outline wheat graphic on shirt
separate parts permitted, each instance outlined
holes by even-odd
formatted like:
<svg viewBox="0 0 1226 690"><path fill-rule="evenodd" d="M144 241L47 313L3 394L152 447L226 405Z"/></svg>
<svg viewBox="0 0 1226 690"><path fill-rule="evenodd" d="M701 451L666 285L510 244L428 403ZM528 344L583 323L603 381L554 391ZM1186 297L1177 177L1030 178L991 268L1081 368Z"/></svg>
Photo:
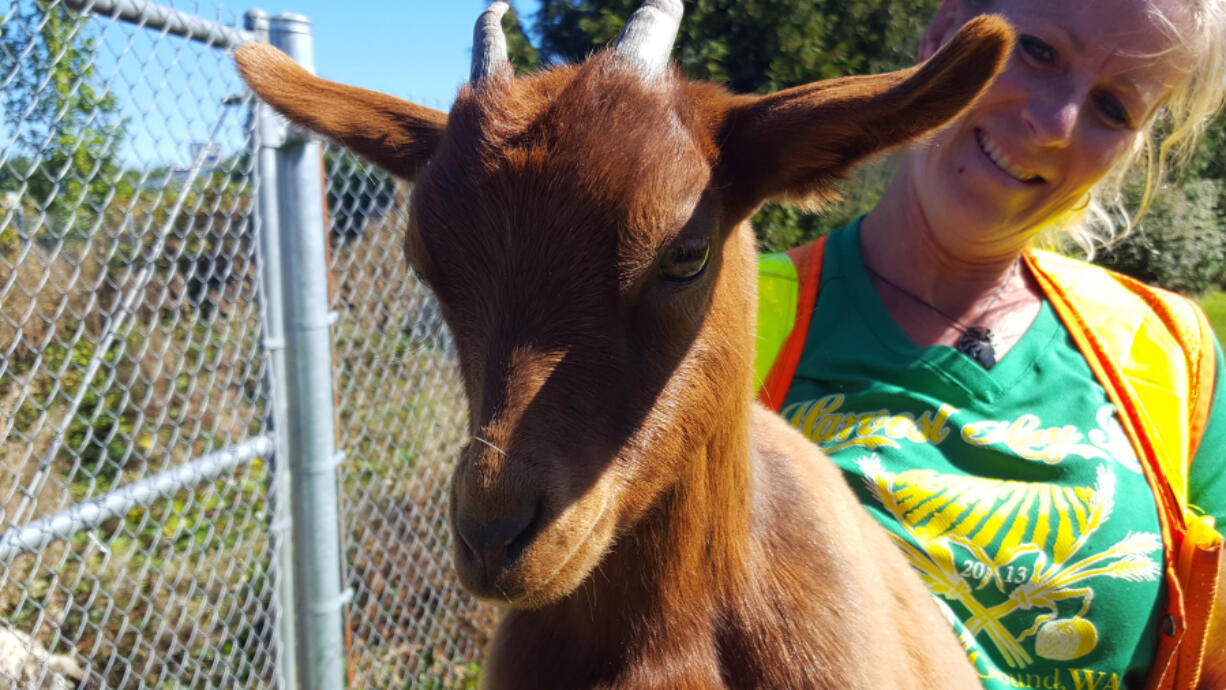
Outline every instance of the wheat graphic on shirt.
<svg viewBox="0 0 1226 690"><path fill-rule="evenodd" d="M1161 547L1160 536L1152 533L1131 533L1110 548L1074 561L1080 549L1109 518L1114 508L1115 476L1103 465L1099 466L1094 487L1075 487L938 474L932 470L911 470L897 474L885 471L875 454L858 461L868 490L914 540L914 544L891 532L932 593L963 605L970 613L963 623L968 635L978 637L982 632L1010 666L1021 669L1035 660L1021 643L1034 635L1036 654L1051 660L1067 660L1084 656L1097 646L1097 630L1086 617L1095 594L1085 581L1098 576L1134 581L1152 581L1158 577L1158 564L1148 555ZM1029 627L1014 637L1001 621L1011 614L1023 615L1029 612L1035 615ZM960 573L952 550L955 544L970 552L979 564ZM991 607L981 602L975 593L991 585L1007 599ZM1081 608L1072 618L1059 618L1058 602L1080 598ZM1022 579L1016 574L1025 570L1011 564L1024 554L1035 554L1034 566ZM1005 585L1017 584L1010 592Z"/></svg>

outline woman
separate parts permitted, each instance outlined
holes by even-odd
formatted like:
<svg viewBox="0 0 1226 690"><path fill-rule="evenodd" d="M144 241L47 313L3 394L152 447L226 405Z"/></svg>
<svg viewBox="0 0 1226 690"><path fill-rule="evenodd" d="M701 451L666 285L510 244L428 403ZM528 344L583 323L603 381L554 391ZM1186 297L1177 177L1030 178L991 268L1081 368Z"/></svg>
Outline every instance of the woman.
<svg viewBox="0 0 1226 690"><path fill-rule="evenodd" d="M933 54L966 20L987 10L1005 15L1018 30L1017 50L999 79L959 121L906 153L891 185L869 215L807 248L762 259L760 319L762 398L826 451L844 471L865 505L896 537L957 629L986 688L1225 687L1226 643L1209 611L1222 550L1213 523L1226 524L1226 379L1222 351L1193 303L1031 247L1060 231L1084 244L1104 239L1102 196L1134 161L1148 162L1153 182L1166 161L1191 142L1222 100L1224 9L1220 0L947 0L926 28L920 58ZM1154 128L1169 133L1157 152L1146 156Z"/></svg>

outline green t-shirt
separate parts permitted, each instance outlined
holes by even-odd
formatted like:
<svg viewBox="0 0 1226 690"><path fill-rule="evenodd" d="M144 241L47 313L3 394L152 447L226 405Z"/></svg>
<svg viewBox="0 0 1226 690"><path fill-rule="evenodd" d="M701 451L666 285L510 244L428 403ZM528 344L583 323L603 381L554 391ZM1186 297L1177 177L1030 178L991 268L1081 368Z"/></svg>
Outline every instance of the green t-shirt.
<svg viewBox="0 0 1226 690"><path fill-rule="evenodd" d="M872 287L861 259L859 223L834 232L828 240L820 293L800 362L780 413L831 456L868 510L890 531L954 625L987 688L1092 689L1141 687L1154 652L1163 595L1161 532L1153 495L1110 401L1048 302L1020 341L989 371L948 346L917 347L892 319ZM1226 515L1226 479L1220 450L1226 425L1218 408L1198 458L1215 455L1194 470L1192 498L1210 512Z"/></svg>

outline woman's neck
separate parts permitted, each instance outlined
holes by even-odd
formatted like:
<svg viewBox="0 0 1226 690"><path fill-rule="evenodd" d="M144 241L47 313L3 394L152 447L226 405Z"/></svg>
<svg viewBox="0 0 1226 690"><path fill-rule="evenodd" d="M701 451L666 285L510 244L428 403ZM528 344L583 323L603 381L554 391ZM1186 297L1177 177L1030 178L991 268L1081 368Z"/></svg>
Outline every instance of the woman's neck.
<svg viewBox="0 0 1226 690"><path fill-rule="evenodd" d="M861 245L865 264L874 271L929 301L944 298L955 303L957 297L977 294L997 287L1013 267L1031 237L1029 233L997 227L983 228L981 233L965 227L957 233L942 232L928 216L904 168L895 177L878 203L862 222ZM982 238L982 241L964 241L956 238Z"/></svg>
<svg viewBox="0 0 1226 690"><path fill-rule="evenodd" d="M863 260L883 305L918 346L956 343L966 326L986 326L1003 338L998 350L1000 356L1019 339L1036 316L1043 297L1037 285L1020 264L1020 255L1032 235L1023 230L995 227L976 229L962 226L956 234L934 226L908 179L905 164L877 205L862 221L860 241Z"/></svg>

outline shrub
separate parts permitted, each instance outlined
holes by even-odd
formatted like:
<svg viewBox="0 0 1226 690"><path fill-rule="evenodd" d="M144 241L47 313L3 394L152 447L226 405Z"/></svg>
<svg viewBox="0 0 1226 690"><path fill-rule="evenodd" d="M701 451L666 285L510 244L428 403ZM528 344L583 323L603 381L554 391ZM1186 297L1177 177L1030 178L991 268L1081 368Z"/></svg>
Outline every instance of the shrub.
<svg viewBox="0 0 1226 690"><path fill-rule="evenodd" d="M348 242L362 237L368 221L389 214L396 196L396 185L391 176L370 164L350 156L340 154L330 149L324 154L327 179L327 206L330 216L329 223L333 237L340 242Z"/></svg>
<svg viewBox="0 0 1226 690"><path fill-rule="evenodd" d="M1191 179L1180 184L1162 189L1155 197L1140 226L1122 240L1102 252L1096 259L1097 263L1161 287L1192 295L1199 295L1211 288L1226 268L1226 235L1220 227L1220 207L1226 188L1221 179Z"/></svg>
<svg viewBox="0 0 1226 690"><path fill-rule="evenodd" d="M883 158L869 162L853 171L846 180L841 181L838 186L839 196L814 213L797 206L772 203L764 206L751 220L763 252L779 252L804 244L847 224L871 210L884 192L898 164L893 158Z"/></svg>

